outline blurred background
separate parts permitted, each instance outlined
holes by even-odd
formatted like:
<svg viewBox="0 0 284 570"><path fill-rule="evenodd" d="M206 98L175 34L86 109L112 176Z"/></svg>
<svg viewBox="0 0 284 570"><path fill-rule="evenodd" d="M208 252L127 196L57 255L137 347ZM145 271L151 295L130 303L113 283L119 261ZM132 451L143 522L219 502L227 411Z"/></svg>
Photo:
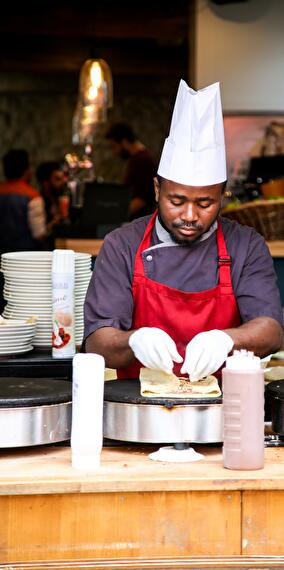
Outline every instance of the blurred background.
<svg viewBox="0 0 284 570"><path fill-rule="evenodd" d="M72 147L72 120L77 100L80 68L88 58L103 58L110 67L113 79L114 105L108 117L108 121L124 120L130 123L145 143L158 155L167 129L178 82L181 77L188 78L191 49L189 29L193 26L193 19L189 16L193 8L188 0L145 2L137 7L134 3L111 0L104 2L86 0L82 2L49 2L45 5L27 2L16 8L8 2L3 6L0 25L0 155L13 147L27 148L35 166L43 161L63 157ZM95 165L96 175L117 181L121 173L120 160L112 156L102 140L101 130L106 127L98 126L94 142Z"/></svg>
<svg viewBox="0 0 284 570"><path fill-rule="evenodd" d="M180 78L185 79L192 88L199 89L217 81L221 83L228 165L228 206L264 197L272 199L284 197L284 41L283 37L284 3L280 0L167 0L145 1L138 6L129 1L119 2L115 0L74 2L51 2L43 6L31 1L16 7L7 3L2 6L0 26L0 151L1 157L12 148L24 148L29 153L32 169L32 185L39 187L36 172L37 166L46 161L64 162L66 155L74 153L80 160L84 154L85 144L75 144L74 129L75 111L78 107L80 75L86 60L104 60L109 68L113 85L113 103L108 108L103 120L93 123L87 156L91 161L91 173L83 163L83 180L125 183L125 174L120 155L112 152L104 136L109 125L121 121L130 124L138 138L152 153L154 160L158 162L165 138L168 134L173 106ZM284 230L283 225L269 232L261 230L267 239L284 239ZM73 191L71 205L83 205ZM71 164L71 194L74 168ZM284 218L277 206L279 220ZM0 162L0 178L4 177Z"/></svg>
<svg viewBox="0 0 284 570"><path fill-rule="evenodd" d="M80 68L88 58L103 58L110 67L113 79L113 108L108 112L107 122L122 120L129 122L158 159L166 135L179 80L183 78L195 89L220 80L224 113L282 113L284 109L284 44L283 35L284 5L281 0L212 1L208 0L145 1L137 6L130 2L105 1L55 2L51 0L43 6L29 1L16 7L6 2L1 9L0 34L0 151L1 157L10 148L27 148L35 168L42 161L62 158L72 147L72 120L77 100ZM121 162L111 154L102 136L105 125L99 125L94 140L94 159L96 175L111 180L119 180L121 175Z"/></svg>

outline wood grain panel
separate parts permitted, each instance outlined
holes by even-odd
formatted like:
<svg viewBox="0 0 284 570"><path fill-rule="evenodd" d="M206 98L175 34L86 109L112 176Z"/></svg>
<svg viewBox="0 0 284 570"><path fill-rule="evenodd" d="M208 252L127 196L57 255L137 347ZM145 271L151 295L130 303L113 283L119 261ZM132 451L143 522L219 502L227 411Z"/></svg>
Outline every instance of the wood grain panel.
<svg viewBox="0 0 284 570"><path fill-rule="evenodd" d="M243 529L242 534L242 553L246 555L284 555L284 493L280 491L244 491L243 496L242 525Z"/></svg>
<svg viewBox="0 0 284 570"><path fill-rule="evenodd" d="M240 493L216 492L164 492L142 493L112 493L56 495L35 495L1 496L0 501L0 538L2 562L10 562L40 560L67 560L95 558L155 557L164 556L213 556L226 555L231 556L240 554Z"/></svg>

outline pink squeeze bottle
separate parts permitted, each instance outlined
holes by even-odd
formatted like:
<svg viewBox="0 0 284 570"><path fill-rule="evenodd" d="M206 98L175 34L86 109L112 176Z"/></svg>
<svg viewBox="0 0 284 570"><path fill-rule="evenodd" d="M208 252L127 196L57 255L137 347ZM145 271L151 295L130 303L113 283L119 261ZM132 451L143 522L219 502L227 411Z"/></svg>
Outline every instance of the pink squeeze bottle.
<svg viewBox="0 0 284 570"><path fill-rule="evenodd" d="M251 470L263 468L264 464L264 372L261 368L260 358L255 356L253 352L235 350L232 356L227 358L225 367L222 371L223 403L223 423L224 431L223 454L223 464L226 469Z"/></svg>

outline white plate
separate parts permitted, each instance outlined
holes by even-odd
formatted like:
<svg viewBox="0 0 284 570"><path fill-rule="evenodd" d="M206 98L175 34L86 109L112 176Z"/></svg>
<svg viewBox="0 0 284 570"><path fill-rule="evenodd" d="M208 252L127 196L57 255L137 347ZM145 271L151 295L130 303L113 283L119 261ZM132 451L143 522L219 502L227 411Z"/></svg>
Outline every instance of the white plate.
<svg viewBox="0 0 284 570"><path fill-rule="evenodd" d="M16 305L20 304L23 305L30 305L31 303L35 304L41 304L42 299L43 295L37 297L34 295L26 296L26 297L14 294L9 294L4 291L3 295L4 295L5 300L10 304ZM52 299L47 297L46 302L49 306L52 305Z"/></svg>
<svg viewBox="0 0 284 570"><path fill-rule="evenodd" d="M26 266L27 269L31 269L33 271L51 271L51 264L50 262L46 263L45 260L43 263L39 261L35 263L31 262L25 263L27 262L18 261L14 261L7 263L7 260L6 262L2 262L1 265L2 270L7 271L18 271L20 268L21 272Z"/></svg>
<svg viewBox="0 0 284 570"><path fill-rule="evenodd" d="M51 323L52 322L52 318L47 316L44 317L40 315L36 315L38 316L37 327L37 331L41 329L39 328L43 326L41 325L47 325ZM19 314L14 312L10 312L5 310L4 311L3 315L11 320L15 319L16 321L20 316L23 317L28 316L30 315Z"/></svg>
<svg viewBox="0 0 284 570"><path fill-rule="evenodd" d="M2 254L2 259L7 260L11 260L16 259L23 260L48 259L52 258L52 251L19 251L17 252L10 252ZM91 254L80 252L75 252L75 260L91 259Z"/></svg>
<svg viewBox="0 0 284 570"><path fill-rule="evenodd" d="M25 319L19 319L15 320L14 318L11 322L10 320L5 318L4 315L1 315L2 319L4 320L3 324L0 324L0 328L9 326L10 324L14 327L16 326L20 328L23 327L27 328L25 327L31 328L36 326L36 321L32 322L27 322L27 320ZM0 318L0 322L2 321Z"/></svg>
<svg viewBox="0 0 284 570"><path fill-rule="evenodd" d="M25 283L27 282L28 284L32 281L36 280L38 284L47 284L51 282L50 274L34 272L20 271L16 272L8 271L4 273L4 277L5 283L7 278L11 284L11 282L15 282L15 284L20 283Z"/></svg>
<svg viewBox="0 0 284 570"><path fill-rule="evenodd" d="M51 264L53 258L49 258L45 256L46 252L35 252L36 254L41 256L37 258L24 259L24 258L15 259L9 258L9 259L2 256L1 263L3 265L27 265L31 264L34 265ZM27 252L23 252L21 253L25 253ZM44 254L44 256L41 255Z"/></svg>
<svg viewBox="0 0 284 570"><path fill-rule="evenodd" d="M6 347L2 350L0 347L0 355L18 354L27 352L33 350L34 347L31 345L29 345L24 348L20 348L18 349L14 347Z"/></svg>
<svg viewBox="0 0 284 570"><path fill-rule="evenodd" d="M37 331L36 338L39 339L43 339L51 337L52 333L52 326L50 325L43 328L40 329L42 330Z"/></svg>
<svg viewBox="0 0 284 570"><path fill-rule="evenodd" d="M22 311L22 309L27 310L33 313L33 312L38 311L45 312L49 311L52 307L52 302L42 302L42 303L35 301L30 300L26 301L19 301L21 300L16 301L8 300L8 302L6 306L8 305L8 309L14 310L13 309Z"/></svg>
<svg viewBox="0 0 284 570"><path fill-rule="evenodd" d="M78 275L87 274L92 273L91 268L87 266L76 266L75 269L75 274Z"/></svg>
<svg viewBox="0 0 284 570"><path fill-rule="evenodd" d="M5 334L1 332L0 337L0 341L8 339L10 339L14 341L14 339L18 339L21 341L27 339L31 339L35 334L37 329L33 329L33 330L26 332L25 331L21 332L14 330L16 331L9 331Z"/></svg>
<svg viewBox="0 0 284 570"><path fill-rule="evenodd" d="M32 344L35 337L35 335L32 336L27 338L21 338L17 337L11 338L11 337L6 339L2 338L0 340L0 346L8 346L21 345L25 345Z"/></svg>
<svg viewBox="0 0 284 570"><path fill-rule="evenodd" d="M79 287L83 285L85 285L91 281L91 276L87 277L85 277L81 279L75 279L75 287Z"/></svg>
<svg viewBox="0 0 284 570"><path fill-rule="evenodd" d="M31 331L20 331L16 330L12 331L8 330L7 332L1 330L0 333L0 339L7 339L11 338L12 339L16 338L21 339L32 338L36 332L36 329L32 329Z"/></svg>
<svg viewBox="0 0 284 570"><path fill-rule="evenodd" d="M26 251L19 251L4 253L2 257L4 259L42 259L46 258L47 259L52 257L52 252L51 250L47 251L38 251L28 250Z"/></svg>
<svg viewBox="0 0 284 570"><path fill-rule="evenodd" d="M43 282L51 283L52 277L52 272L45 270L37 270L33 271L26 267L24 272L21 268L20 270L14 270L10 269L5 271L3 271L5 282L9 282L13 283L18 284L19 280L27 281L34 277ZM88 280L92 277L92 273L89 269L82 271L75 271L75 283Z"/></svg>
<svg viewBox="0 0 284 570"><path fill-rule="evenodd" d="M25 298L26 295L28 299L29 298L33 298L35 299L39 298L42 299L51 298L51 293L50 291L42 290L30 290L27 288L25 293L23 288L22 292L17 290L9 291L5 286L5 291L4 289L5 294L12 295L16 297L21 297Z"/></svg>
<svg viewBox="0 0 284 570"><path fill-rule="evenodd" d="M10 252L2 254L2 260L6 262L13 261L25 262L30 261L36 261L42 262L52 260L52 251L42 251L38 252L34 251L27 251L23 252L21 251L19 252ZM75 252L75 262L82 262L91 260L91 255L86 253Z"/></svg>
<svg viewBox="0 0 284 570"><path fill-rule="evenodd" d="M52 317L52 308L49 309L37 308L29 306L30 307L21 307L17 308L13 306L11 307L6 305L5 310L5 316L9 314L14 316L16 318L25 317L29 317L30 315L34 315L38 320L39 321L44 318L45 319L51 319Z"/></svg>
<svg viewBox="0 0 284 570"><path fill-rule="evenodd" d="M16 282L12 280L8 279L5 278L5 288L8 287L9 289L22 291L37 290L45 290L50 291L52 290L52 286L51 281L46 283L37 282L37 283L32 282L26 283Z"/></svg>

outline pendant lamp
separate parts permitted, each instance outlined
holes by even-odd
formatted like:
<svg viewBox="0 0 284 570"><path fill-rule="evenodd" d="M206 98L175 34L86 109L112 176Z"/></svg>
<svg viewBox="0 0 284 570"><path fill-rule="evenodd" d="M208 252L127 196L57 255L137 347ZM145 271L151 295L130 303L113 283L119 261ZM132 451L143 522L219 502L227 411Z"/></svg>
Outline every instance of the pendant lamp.
<svg viewBox="0 0 284 570"><path fill-rule="evenodd" d="M75 112L73 117L72 134L72 140L73 144L92 144L95 129L97 124L105 122L107 118L107 110L113 106L113 98L112 75L109 65L102 59L88 59L83 65L80 72L79 85L79 95Z"/></svg>

